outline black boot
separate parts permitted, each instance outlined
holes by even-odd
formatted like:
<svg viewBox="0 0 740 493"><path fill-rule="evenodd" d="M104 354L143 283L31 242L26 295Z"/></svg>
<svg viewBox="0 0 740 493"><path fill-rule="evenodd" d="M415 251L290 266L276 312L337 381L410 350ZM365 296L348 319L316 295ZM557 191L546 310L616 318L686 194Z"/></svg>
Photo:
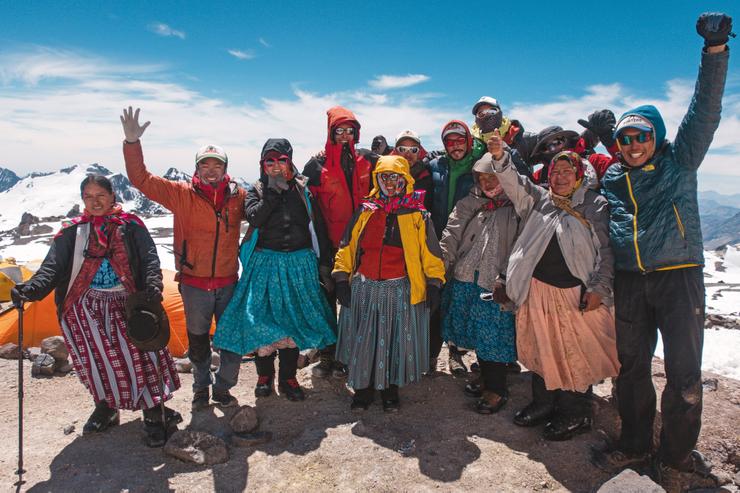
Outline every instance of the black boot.
<svg viewBox="0 0 740 493"><path fill-rule="evenodd" d="M375 392L371 385L369 387L362 389L356 389L350 406L350 409L354 411L357 410L367 410L372 403L374 399L374 394Z"/></svg>
<svg viewBox="0 0 740 493"><path fill-rule="evenodd" d="M532 389L533 401L524 408L515 414L514 423L519 426L528 427L535 426L548 421L555 411L555 402L556 396L555 391L547 391L544 380L538 375L532 372Z"/></svg>
<svg viewBox="0 0 740 493"><path fill-rule="evenodd" d="M274 375L275 371L274 366L274 362L276 355L275 351L271 355L265 356L255 356L255 363L258 376L258 380L254 391L255 397L266 397L270 396L273 390L274 382Z"/></svg>
<svg viewBox="0 0 740 493"><path fill-rule="evenodd" d="M305 394L303 390L296 379L297 367L299 352L298 348L279 349L279 383L278 388L281 394L285 396L288 400L295 401L301 401L305 399Z"/></svg>
<svg viewBox="0 0 740 493"><path fill-rule="evenodd" d="M105 400L103 400L97 403L94 410L83 427L83 435L99 432L103 432L111 426L118 425L120 422L120 416L117 410L110 408Z"/></svg>
<svg viewBox="0 0 740 493"><path fill-rule="evenodd" d="M383 410L391 413L399 411L400 407L400 401L398 391L398 386L394 385L390 385L389 387L380 391L381 395Z"/></svg>

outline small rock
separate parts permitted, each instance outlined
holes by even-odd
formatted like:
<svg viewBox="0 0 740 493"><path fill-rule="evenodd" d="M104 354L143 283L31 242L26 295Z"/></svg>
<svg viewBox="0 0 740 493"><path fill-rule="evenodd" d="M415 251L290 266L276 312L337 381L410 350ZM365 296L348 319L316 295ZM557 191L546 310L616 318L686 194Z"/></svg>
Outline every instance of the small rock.
<svg viewBox="0 0 740 493"><path fill-rule="evenodd" d="M75 426L73 425L68 425L63 429L64 435L68 435L74 433L75 431Z"/></svg>
<svg viewBox="0 0 740 493"><path fill-rule="evenodd" d="M227 447L223 440L207 433L195 431L181 430L174 433L167 442L164 448L164 452L169 455L184 461L204 465L212 465L226 462L230 459Z"/></svg>
<svg viewBox="0 0 740 493"><path fill-rule="evenodd" d="M416 447L414 439L410 439L402 443L400 447L397 450L402 456L407 457L414 453Z"/></svg>
<svg viewBox="0 0 740 493"><path fill-rule="evenodd" d="M66 374L73 370L73 366L69 361L65 361L61 365L57 360L55 366L55 371L59 373Z"/></svg>
<svg viewBox="0 0 740 493"><path fill-rule="evenodd" d="M230 421L230 425L234 432L239 433L252 433L257 429L259 422L256 410L253 407L244 405L234 414Z"/></svg>
<svg viewBox="0 0 740 493"><path fill-rule="evenodd" d="M51 355L47 354L40 354L32 364L31 373L32 376L50 376L54 374L55 360Z"/></svg>
<svg viewBox="0 0 740 493"><path fill-rule="evenodd" d="M653 481L647 476L640 475L636 472L630 469L626 469L602 485L597 491L597 493L664 493L664 489Z"/></svg>
<svg viewBox="0 0 740 493"><path fill-rule="evenodd" d="M42 354L41 348L37 347L28 347L26 351L26 357L32 362L41 354Z"/></svg>
<svg viewBox="0 0 740 493"><path fill-rule="evenodd" d="M718 387L718 379L716 378L708 378L704 380L703 379L702 385L705 391L717 391Z"/></svg>
<svg viewBox="0 0 740 493"><path fill-rule="evenodd" d="M367 427L363 421L359 420L353 425L351 430L354 435L359 436L366 436L367 432Z"/></svg>
<svg viewBox="0 0 740 493"><path fill-rule="evenodd" d="M192 369L192 364L189 358L179 358L174 361L177 373L191 373Z"/></svg>
<svg viewBox="0 0 740 493"><path fill-rule="evenodd" d="M220 355L219 353L214 351L211 356L211 367L214 371L215 370L220 366Z"/></svg>
<svg viewBox="0 0 740 493"><path fill-rule="evenodd" d="M234 433L231 437L231 444L237 447L252 447L268 443L272 440L272 432L266 431L259 431L252 433Z"/></svg>
<svg viewBox="0 0 740 493"><path fill-rule="evenodd" d="M19 349L17 344L10 342L0 346L0 358L7 359L18 359L20 354Z"/></svg>
<svg viewBox="0 0 740 493"><path fill-rule="evenodd" d="M41 351L52 356L56 360L62 364L68 360L69 353L62 336L50 336L41 341Z"/></svg>

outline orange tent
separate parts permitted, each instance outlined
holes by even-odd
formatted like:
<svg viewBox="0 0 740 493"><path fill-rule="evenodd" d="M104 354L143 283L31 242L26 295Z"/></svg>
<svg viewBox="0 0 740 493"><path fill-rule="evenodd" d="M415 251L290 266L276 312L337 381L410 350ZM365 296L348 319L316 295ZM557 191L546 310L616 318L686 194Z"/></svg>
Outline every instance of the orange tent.
<svg viewBox="0 0 740 493"><path fill-rule="evenodd" d="M61 329L57 318L53 292L41 301L26 304L24 312L24 347L38 347L43 339L50 336L61 335ZM186 352L188 345L183 304L178 289L178 285L174 280L174 271L163 270L164 285L163 304L170 322L170 339L168 347L173 356L180 357ZM9 342L17 342L18 336L18 321L17 310L12 309L0 314L0 345ZM215 323L211 329L212 335L215 329Z"/></svg>

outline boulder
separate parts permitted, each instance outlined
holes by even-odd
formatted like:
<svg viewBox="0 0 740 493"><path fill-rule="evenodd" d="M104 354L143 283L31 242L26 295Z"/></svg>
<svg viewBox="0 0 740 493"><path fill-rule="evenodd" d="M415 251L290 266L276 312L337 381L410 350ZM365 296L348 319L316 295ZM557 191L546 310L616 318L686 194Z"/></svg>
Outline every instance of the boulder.
<svg viewBox="0 0 740 493"><path fill-rule="evenodd" d="M175 365L177 373L191 373L192 369L192 364L189 358L179 358L174 360Z"/></svg>
<svg viewBox="0 0 740 493"><path fill-rule="evenodd" d="M32 362L35 361L38 356L42 354L41 348L37 347L29 347L26 351L26 356L28 360Z"/></svg>
<svg viewBox="0 0 740 493"><path fill-rule="evenodd" d="M10 342L0 346L0 358L7 359L18 359L20 354L19 348L17 344Z"/></svg>
<svg viewBox="0 0 740 493"><path fill-rule="evenodd" d="M165 453L186 462L190 462L202 465L212 465L226 462L230 459L227 447L223 440L212 435L202 432L185 430L181 430L174 433L167 442L164 448Z"/></svg>
<svg viewBox="0 0 740 493"><path fill-rule="evenodd" d="M230 421L230 425L234 432L239 433L251 433L255 431L259 424L257 413L254 407L244 405L240 407L240 408L232 417Z"/></svg>
<svg viewBox="0 0 740 493"><path fill-rule="evenodd" d="M54 374L55 366L55 360L52 356L48 354L43 353L38 356L32 365L31 371L31 375L36 377L41 376L50 376Z"/></svg>
<svg viewBox="0 0 740 493"><path fill-rule="evenodd" d="M651 480L648 476L640 475L632 469L626 469L602 485L597 491L597 493L664 493L665 491L662 487Z"/></svg>
<svg viewBox="0 0 740 493"><path fill-rule="evenodd" d="M63 336L51 336L42 340L41 345L41 352L48 354L61 364L66 363L69 356L69 353L65 344Z"/></svg>
<svg viewBox="0 0 740 493"><path fill-rule="evenodd" d="M234 433L231 437L231 445L238 447L253 447L268 443L272 440L272 432L266 431L259 431L252 433Z"/></svg>
<svg viewBox="0 0 740 493"><path fill-rule="evenodd" d="M66 374L72 371L74 368L71 362L67 361L62 362L56 361L55 364L55 371L59 373Z"/></svg>

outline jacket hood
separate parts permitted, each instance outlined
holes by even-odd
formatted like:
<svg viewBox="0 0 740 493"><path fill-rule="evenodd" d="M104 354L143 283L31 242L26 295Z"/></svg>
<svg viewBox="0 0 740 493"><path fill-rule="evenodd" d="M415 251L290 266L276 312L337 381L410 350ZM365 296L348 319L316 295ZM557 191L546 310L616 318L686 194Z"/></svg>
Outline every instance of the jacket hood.
<svg viewBox="0 0 740 493"><path fill-rule="evenodd" d="M372 174L372 181L373 187L368 197L380 197L380 188L378 182L378 173L398 173L402 175L406 181L406 195L412 193L414 190L413 186L415 181L410 172L408 161L404 157L394 155L382 156L378 159L375 169Z"/></svg>
<svg viewBox="0 0 740 493"><path fill-rule="evenodd" d="M268 153L272 151L278 152L282 155L286 155L290 157L293 174L293 176L297 176L299 174L298 170L293 162L293 150L292 146L288 140L284 138L270 138L265 143L261 151L260 164L260 179L266 183L267 178L262 163Z"/></svg>
<svg viewBox="0 0 740 493"><path fill-rule="evenodd" d="M334 144L333 137L333 129L338 125L342 123L351 123L355 129L354 140L355 145L360 141L360 130L361 126L352 111L340 106L336 106L327 110L328 121L327 126L327 144Z"/></svg>
<svg viewBox="0 0 740 493"><path fill-rule="evenodd" d="M444 136L448 129L454 127L461 126L465 132L466 137L467 141L467 149L466 156L472 151L473 143L473 136L469 128L466 123L460 120L452 120L443 126L441 134L442 140L444 145Z"/></svg>
<svg viewBox="0 0 740 493"><path fill-rule="evenodd" d="M652 105L642 105L628 111L621 116L615 128L619 128L619 123L627 117L631 115L636 115L646 119L652 124L655 131L655 147L656 153L662 146L666 136L666 129L664 121L660 113L656 107Z"/></svg>

